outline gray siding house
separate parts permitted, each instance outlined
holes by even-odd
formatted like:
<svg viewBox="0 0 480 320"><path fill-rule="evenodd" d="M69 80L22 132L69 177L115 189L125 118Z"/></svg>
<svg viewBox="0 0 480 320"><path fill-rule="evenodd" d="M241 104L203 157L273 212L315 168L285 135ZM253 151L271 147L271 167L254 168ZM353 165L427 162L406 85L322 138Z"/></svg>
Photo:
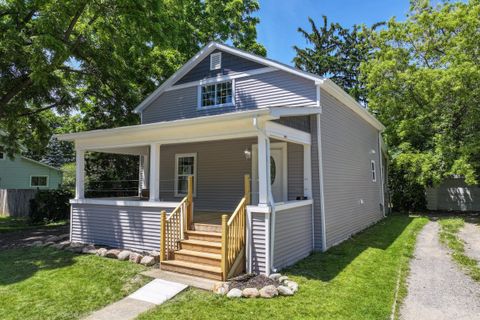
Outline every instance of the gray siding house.
<svg viewBox="0 0 480 320"><path fill-rule="evenodd" d="M225 268L258 272L267 274L290 265L316 251L324 251L384 217L385 211L384 169L381 136L384 126L332 81L232 47L212 42L204 48L142 102L135 110L142 117L140 125L59 135L60 140L75 141L77 156L77 174L76 197L72 199L71 240L142 250L159 250L166 253L160 266L168 270L221 279L226 277ZM84 198L84 154L91 151L135 155L139 155L140 171L139 197L131 198ZM171 225L181 230L172 242L168 236ZM230 220L221 220L224 214Z"/></svg>

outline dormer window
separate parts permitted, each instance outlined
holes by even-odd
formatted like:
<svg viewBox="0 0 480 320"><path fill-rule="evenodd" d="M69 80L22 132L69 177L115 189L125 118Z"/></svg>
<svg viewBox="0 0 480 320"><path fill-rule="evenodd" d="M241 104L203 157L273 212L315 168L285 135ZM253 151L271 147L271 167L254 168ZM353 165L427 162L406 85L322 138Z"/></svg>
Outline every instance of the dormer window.
<svg viewBox="0 0 480 320"><path fill-rule="evenodd" d="M230 106L234 105L233 100L233 91L234 86L232 81L227 81L225 82L215 83L203 85L200 86L199 95L200 93L199 109L215 107Z"/></svg>
<svg viewBox="0 0 480 320"><path fill-rule="evenodd" d="M221 67L222 57L221 52L217 52L210 55L210 70L216 70L221 69Z"/></svg>

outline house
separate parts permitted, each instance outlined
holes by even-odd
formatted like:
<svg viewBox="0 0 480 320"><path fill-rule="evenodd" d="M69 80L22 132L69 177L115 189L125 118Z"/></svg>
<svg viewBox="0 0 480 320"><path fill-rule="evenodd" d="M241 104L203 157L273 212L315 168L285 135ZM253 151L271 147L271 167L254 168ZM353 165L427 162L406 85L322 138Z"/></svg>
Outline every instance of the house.
<svg viewBox="0 0 480 320"><path fill-rule="evenodd" d="M62 172L58 169L45 164L16 154L11 160L0 148L0 215L20 217L27 216L29 212L29 200L33 198L37 190L42 189L54 189L58 188L62 181Z"/></svg>
<svg viewBox="0 0 480 320"><path fill-rule="evenodd" d="M16 154L12 160L4 152L0 150L0 189L54 189L58 188L62 180L62 175L61 170L45 164Z"/></svg>
<svg viewBox="0 0 480 320"><path fill-rule="evenodd" d="M384 155L380 133L385 127L332 81L223 44L212 42L205 47L143 101L135 110L141 117L140 125L59 135L60 140L74 141L76 150L76 198L71 200L71 240L142 250L160 250L163 269L216 279L224 279L243 270L268 274L292 264L316 250L324 251L384 217ZM139 155L140 167L139 197L134 198L108 199L89 199L84 197L84 155L89 151Z"/></svg>

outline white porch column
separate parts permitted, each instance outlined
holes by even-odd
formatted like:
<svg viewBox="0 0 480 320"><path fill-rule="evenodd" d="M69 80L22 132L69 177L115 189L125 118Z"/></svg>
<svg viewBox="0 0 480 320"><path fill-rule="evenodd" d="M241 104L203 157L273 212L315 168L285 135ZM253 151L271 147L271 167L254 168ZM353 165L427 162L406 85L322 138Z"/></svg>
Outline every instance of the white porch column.
<svg viewBox="0 0 480 320"><path fill-rule="evenodd" d="M269 168L270 164L269 160L270 156L270 142L268 137L263 133L259 131L258 138L258 186L259 195L258 199L259 201L259 205L269 206L269 174L270 176Z"/></svg>
<svg viewBox="0 0 480 320"><path fill-rule="evenodd" d="M308 199L312 199L312 176L311 151L311 145L306 145L306 143L303 147L304 171L304 196Z"/></svg>
<svg viewBox="0 0 480 320"><path fill-rule="evenodd" d="M150 179L149 177L150 188L149 192L150 194L149 201L159 201L160 183L160 144L156 143L150 144Z"/></svg>
<svg viewBox="0 0 480 320"><path fill-rule="evenodd" d="M81 150L77 149L76 152L76 188L75 199L84 199L84 188L85 166L85 150Z"/></svg>
<svg viewBox="0 0 480 320"><path fill-rule="evenodd" d="M141 182L140 189L147 189L149 186L149 155L141 155L140 157L141 165L140 178Z"/></svg>

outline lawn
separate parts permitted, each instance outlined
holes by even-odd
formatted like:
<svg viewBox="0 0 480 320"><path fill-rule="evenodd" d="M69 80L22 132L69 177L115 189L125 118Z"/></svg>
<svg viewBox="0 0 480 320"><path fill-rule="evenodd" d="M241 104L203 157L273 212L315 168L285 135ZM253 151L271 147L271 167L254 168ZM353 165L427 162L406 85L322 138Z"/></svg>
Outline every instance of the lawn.
<svg viewBox="0 0 480 320"><path fill-rule="evenodd" d="M36 225L30 224L28 220L26 219L8 217L0 216L0 234L10 232L34 229L41 227L55 227L65 225L68 221L62 221L53 223Z"/></svg>
<svg viewBox="0 0 480 320"><path fill-rule="evenodd" d="M98 257L91 255L79 255L66 251L60 251L49 248L43 248L35 247L0 251L0 318L4 320L15 319L79 319L94 310L120 299L146 283L147 279L138 275L145 268L136 264Z"/></svg>
<svg viewBox="0 0 480 320"><path fill-rule="evenodd" d="M163 319L272 319L386 319L390 317L394 301L400 302L406 292L405 278L409 262L413 252L417 234L427 222L427 218L412 218L405 215L393 215L349 240L323 253L316 253L284 271L290 278L298 282L300 286L299 292L294 297L281 297L270 300L258 299L249 299L233 300L207 292L194 289L190 289L163 305L140 316L140 320ZM400 275L400 291L396 299L397 284Z"/></svg>

